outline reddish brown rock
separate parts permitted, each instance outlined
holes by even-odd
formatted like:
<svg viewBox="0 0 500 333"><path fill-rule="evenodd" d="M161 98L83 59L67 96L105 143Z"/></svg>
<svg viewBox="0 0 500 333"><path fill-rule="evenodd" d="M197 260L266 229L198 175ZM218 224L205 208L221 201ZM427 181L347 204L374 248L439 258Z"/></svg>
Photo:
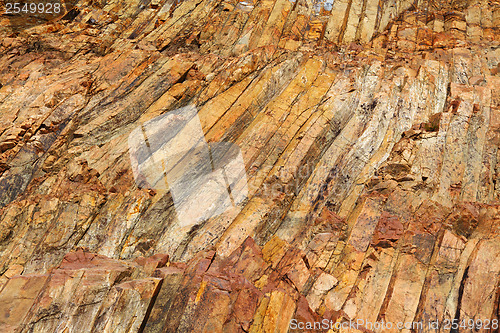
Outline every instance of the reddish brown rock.
<svg viewBox="0 0 500 333"><path fill-rule="evenodd" d="M394 246L397 241L403 234L404 227L397 216L391 216L388 212L383 212L381 215L373 237L372 245L378 247L383 247Z"/></svg>
<svg viewBox="0 0 500 333"><path fill-rule="evenodd" d="M365 321L407 322L439 320L498 320L500 201L500 89L500 8L497 0L434 2L337 0L333 2L273 0L229 2L220 0L80 1L73 10L50 22L19 28L22 22L0 13L0 332L288 332L291 319L306 323L326 319L336 323L365 320L361 327L332 331L393 332L397 329L374 330ZM149 151L158 148L147 124L188 105L196 106L203 139L212 147L227 141L239 149L246 174L247 197L237 203L231 188L232 208L187 226L180 223L173 190L153 187L131 162L130 133L146 134ZM177 163L178 173L204 190L192 167L194 160L187 158ZM206 201L219 197L215 191L201 191ZM173 132L158 130L159 142ZM150 154L161 159L162 149Z"/></svg>

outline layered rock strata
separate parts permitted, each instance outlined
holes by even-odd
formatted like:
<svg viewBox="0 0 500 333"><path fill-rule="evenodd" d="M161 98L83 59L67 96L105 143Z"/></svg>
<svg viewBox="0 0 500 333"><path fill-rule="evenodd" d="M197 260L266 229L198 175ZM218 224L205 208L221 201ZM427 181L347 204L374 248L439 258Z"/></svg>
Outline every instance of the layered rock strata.
<svg viewBox="0 0 500 333"><path fill-rule="evenodd" d="M7 16L0 18L0 332L293 332L289 322L333 321L426 323L421 332L446 332L428 326L429 321L499 320L500 287L500 151L500 5L498 1L454 1L446 5L433 1L270 1L156 0L148 1L81 1L61 18L47 24L21 28ZM223 213L188 226L179 223L171 191L141 186L134 174L129 151L129 135L160 115L194 104L207 143L230 142L240 149L246 170L247 198ZM332 328L332 332L413 332L416 328L374 328L364 324L355 328ZM459 327L454 332L473 331L470 327ZM476 327L479 332L495 331Z"/></svg>

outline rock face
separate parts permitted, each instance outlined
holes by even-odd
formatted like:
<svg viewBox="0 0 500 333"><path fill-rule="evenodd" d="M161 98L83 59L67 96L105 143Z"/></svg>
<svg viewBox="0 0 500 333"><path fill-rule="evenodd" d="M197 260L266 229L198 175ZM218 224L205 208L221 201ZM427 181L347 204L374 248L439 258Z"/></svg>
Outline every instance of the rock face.
<svg viewBox="0 0 500 333"><path fill-rule="evenodd" d="M498 332L500 308L500 2L493 0L460 1L342 0L333 1L285 0L228 1L214 0L80 1L60 19L19 29L19 21L2 14L0 24L0 332L464 332ZM194 105L207 145L226 141L238 148L246 171L246 200L233 200L228 209L188 225L180 223L172 191L138 182L129 151L130 136L168 112ZM179 158L178 171L189 170L191 161ZM307 325L325 321L329 327Z"/></svg>

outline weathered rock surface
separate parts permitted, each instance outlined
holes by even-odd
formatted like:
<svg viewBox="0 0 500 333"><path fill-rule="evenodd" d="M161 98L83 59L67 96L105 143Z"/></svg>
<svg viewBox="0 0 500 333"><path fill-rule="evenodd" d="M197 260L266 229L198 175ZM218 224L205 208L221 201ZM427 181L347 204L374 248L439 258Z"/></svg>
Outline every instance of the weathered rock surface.
<svg viewBox="0 0 500 333"><path fill-rule="evenodd" d="M436 1L368 0L307 1L271 0L244 1L198 0L79 1L67 16L47 24L12 30L12 19L0 15L0 332L288 332L292 318L299 322L329 321L341 323L363 319L365 325L330 330L334 332L412 332L418 329L372 328L365 322L425 322L422 332L446 332L451 330L427 326L431 321L498 320L500 314L500 8L498 0L455 1L443 4ZM248 186L248 198L224 213L191 226L179 225L171 193L137 185L129 156L128 135L151 119L188 105L196 105L205 138L209 143L227 141L239 146L245 164ZM473 331L462 326L453 332ZM495 332L482 327L475 331Z"/></svg>

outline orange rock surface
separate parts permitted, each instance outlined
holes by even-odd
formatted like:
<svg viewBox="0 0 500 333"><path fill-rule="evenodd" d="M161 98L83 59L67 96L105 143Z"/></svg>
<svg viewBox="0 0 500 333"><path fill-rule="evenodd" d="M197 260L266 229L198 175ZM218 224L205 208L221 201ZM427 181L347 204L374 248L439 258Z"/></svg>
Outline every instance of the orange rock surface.
<svg viewBox="0 0 500 333"><path fill-rule="evenodd" d="M500 313L500 5L496 0L452 1L360 0L310 1L269 0L241 1L215 0L66 1L66 11L56 18L28 23L13 16L0 14L0 332L352 332L496 332ZM246 172L247 198L222 213L187 226L179 223L173 191L143 186L134 170L129 153L129 134L171 111L194 104L207 145L225 141L239 147ZM305 327L326 320L328 328ZM392 328L369 325L392 322ZM445 329L454 320L463 326ZM190 169L192 160L175 170ZM207 201L218 194L207 191Z"/></svg>

